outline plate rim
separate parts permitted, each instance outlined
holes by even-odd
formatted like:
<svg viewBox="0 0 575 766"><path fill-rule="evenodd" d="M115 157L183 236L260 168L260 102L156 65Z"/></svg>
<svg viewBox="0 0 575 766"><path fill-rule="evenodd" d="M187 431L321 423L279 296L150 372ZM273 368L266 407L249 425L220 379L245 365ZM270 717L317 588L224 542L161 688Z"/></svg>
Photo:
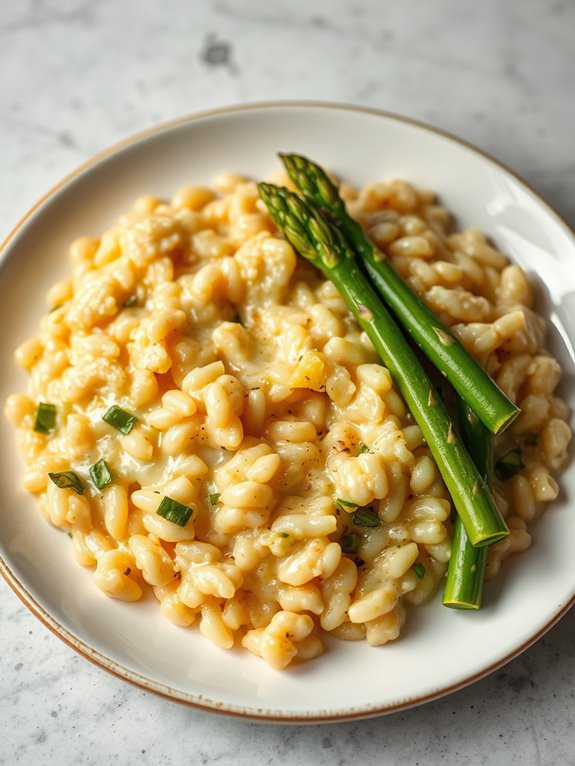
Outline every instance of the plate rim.
<svg viewBox="0 0 575 766"><path fill-rule="evenodd" d="M370 705L338 711L313 712L309 715L292 713L285 711L224 703L180 690L137 673L91 646L62 625L39 602L18 578L5 559L0 554L0 573L10 588L35 617L56 636L79 654L100 668L143 690L197 709L260 722L297 723L332 723L373 717L395 713L450 695L486 677L513 660L534 644L561 620L575 603L575 595L554 614L550 621L524 642L503 658L474 674L446 687L384 705ZM501 169L528 190L567 231L575 241L575 229L558 209L532 185L510 167L473 143L427 122L390 111L349 103L307 99L258 100L245 104L240 103L198 111L144 128L96 153L67 174L58 182L50 187L17 222L0 244L0 268L5 260L11 243L45 203L86 171L133 144L143 141L165 131L206 118L259 110L299 108L312 108L366 114L419 128L455 143Z"/></svg>

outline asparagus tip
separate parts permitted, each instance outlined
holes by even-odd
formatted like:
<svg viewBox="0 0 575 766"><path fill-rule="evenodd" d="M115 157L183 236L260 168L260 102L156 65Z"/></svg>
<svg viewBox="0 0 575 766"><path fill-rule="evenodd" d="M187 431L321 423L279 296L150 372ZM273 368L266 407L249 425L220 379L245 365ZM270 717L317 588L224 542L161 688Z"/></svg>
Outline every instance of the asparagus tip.
<svg viewBox="0 0 575 766"><path fill-rule="evenodd" d="M330 213L342 209L344 205L337 188L322 167L304 156L296 154L290 154L279 152L278 154L291 179L307 199L318 205L324 210Z"/></svg>

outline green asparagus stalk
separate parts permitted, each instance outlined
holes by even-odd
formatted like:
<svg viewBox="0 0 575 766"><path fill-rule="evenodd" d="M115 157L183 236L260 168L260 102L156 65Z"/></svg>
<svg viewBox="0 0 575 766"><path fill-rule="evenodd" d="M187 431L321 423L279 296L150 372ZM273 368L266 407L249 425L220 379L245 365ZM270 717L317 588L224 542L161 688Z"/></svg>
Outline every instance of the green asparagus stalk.
<svg viewBox="0 0 575 766"><path fill-rule="evenodd" d="M443 604L448 607L459 609L478 610L481 606L485 570L487 559L487 547L476 547L471 544L458 515L454 524L451 554L443 596ZM470 454L487 485L491 487L493 475L493 436L463 400L458 399L459 422L462 438Z"/></svg>
<svg viewBox="0 0 575 766"><path fill-rule="evenodd" d="M322 168L306 158L296 155L279 154L290 177L307 200L320 209L334 221L360 257L371 281L379 292L398 321L430 360L447 378L459 395L477 414L490 431L497 434L505 429L514 419L519 411L472 356L466 350L452 331L442 323L422 300L400 277L381 251L373 244L358 222L349 215L337 189Z"/></svg>
<svg viewBox="0 0 575 766"><path fill-rule="evenodd" d="M486 485L457 435L449 415L408 342L359 267L353 252L337 228L324 218L322 214L296 195L283 188L261 183L258 187L259 193L276 225L300 254L317 266L339 291L362 328L366 332L395 381L420 428L428 444L472 543L478 546L486 545L508 536L508 530Z"/></svg>

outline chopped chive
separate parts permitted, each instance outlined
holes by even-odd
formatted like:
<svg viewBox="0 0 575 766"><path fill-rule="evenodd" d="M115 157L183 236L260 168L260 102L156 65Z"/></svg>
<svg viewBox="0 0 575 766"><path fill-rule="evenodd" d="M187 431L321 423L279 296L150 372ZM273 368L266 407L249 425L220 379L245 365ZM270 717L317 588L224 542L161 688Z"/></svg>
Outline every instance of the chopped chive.
<svg viewBox="0 0 575 766"><path fill-rule="evenodd" d="M369 508L360 508L352 514L352 518L355 525L361 527L377 527L380 523L379 518L376 512Z"/></svg>
<svg viewBox="0 0 575 766"><path fill-rule="evenodd" d="M102 490L112 482L112 476L107 462L103 459L102 459L90 467L89 472L92 481L98 490Z"/></svg>
<svg viewBox="0 0 575 766"><path fill-rule="evenodd" d="M47 403L41 402L39 403L33 428L34 431L45 434L48 433L54 429L56 420L56 405Z"/></svg>
<svg viewBox="0 0 575 766"><path fill-rule="evenodd" d="M495 465L495 475L502 481L507 481L519 472L525 467L521 457L521 453L519 449L514 449L509 452L500 459Z"/></svg>
<svg viewBox="0 0 575 766"><path fill-rule="evenodd" d="M347 534L342 536L340 543L341 548L343 553L347 553L349 554L358 552L360 542L359 538L357 534L351 533L353 534Z"/></svg>
<svg viewBox="0 0 575 766"><path fill-rule="evenodd" d="M137 417L129 413L116 405L112 405L102 417L102 420L124 434L128 435L137 421Z"/></svg>
<svg viewBox="0 0 575 766"><path fill-rule="evenodd" d="M370 447L368 447L365 443L361 443L358 450L358 454L362 454L370 452Z"/></svg>
<svg viewBox="0 0 575 766"><path fill-rule="evenodd" d="M528 446L533 446L537 445L538 441L538 434L534 433L530 434L528 434L525 438L525 444Z"/></svg>
<svg viewBox="0 0 575 766"><path fill-rule="evenodd" d="M63 306L63 304L56 304L49 309L48 313L50 314L54 312Z"/></svg>
<svg viewBox="0 0 575 766"><path fill-rule="evenodd" d="M286 539L289 537L289 533L283 531L278 533L279 537L284 538L282 539Z"/></svg>
<svg viewBox="0 0 575 766"><path fill-rule="evenodd" d="M48 474L49 478L60 488L69 488L81 496L84 491L84 487L80 479L74 471L65 471L56 473L50 472Z"/></svg>
<svg viewBox="0 0 575 766"><path fill-rule="evenodd" d="M356 503L338 498L335 503L343 508L359 508L358 503Z"/></svg>
<svg viewBox="0 0 575 766"><path fill-rule="evenodd" d="M367 506L361 506L356 503L338 498L336 501L337 506L348 513L351 513L353 521L356 526L367 527L376 527L380 524L378 515L374 510Z"/></svg>
<svg viewBox="0 0 575 766"><path fill-rule="evenodd" d="M411 568L414 572L416 575L418 579L422 579L424 577L426 570L424 565L418 562L418 563L413 564Z"/></svg>
<svg viewBox="0 0 575 766"><path fill-rule="evenodd" d="M216 492L214 493L210 493L209 497L210 503L213 507L214 506L218 504L221 493Z"/></svg>
<svg viewBox="0 0 575 766"><path fill-rule="evenodd" d="M178 502L167 496L164 496L156 512L159 515L171 522L183 527L187 524L193 512L191 508Z"/></svg>
<svg viewBox="0 0 575 766"><path fill-rule="evenodd" d="M121 304L123 308L129 308L133 307L137 305L137 298L135 295L131 295Z"/></svg>

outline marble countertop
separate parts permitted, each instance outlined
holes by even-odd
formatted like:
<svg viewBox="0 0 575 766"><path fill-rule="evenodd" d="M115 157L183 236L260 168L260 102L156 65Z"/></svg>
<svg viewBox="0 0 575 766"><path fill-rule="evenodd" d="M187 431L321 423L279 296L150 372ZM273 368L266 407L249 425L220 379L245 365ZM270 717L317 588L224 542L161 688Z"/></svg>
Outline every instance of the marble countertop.
<svg viewBox="0 0 575 766"><path fill-rule="evenodd" d="M425 120L471 141L508 164L544 194L571 222L575 224L575 103L573 99L575 4L566 0L487 0L481 4L447 0L389 2L385 0L195 0L131 1L23 0L0 4L0 239L52 184L100 149L142 128L185 114L225 104L279 98L323 99L379 107ZM288 727L226 719L186 708L135 689L86 662L46 630L0 582L1 661L0 666L0 764L214 764L393 764L507 764L512 759L527 764L575 764L575 612L570 613L533 647L496 674L445 699L390 717L331 726Z"/></svg>

